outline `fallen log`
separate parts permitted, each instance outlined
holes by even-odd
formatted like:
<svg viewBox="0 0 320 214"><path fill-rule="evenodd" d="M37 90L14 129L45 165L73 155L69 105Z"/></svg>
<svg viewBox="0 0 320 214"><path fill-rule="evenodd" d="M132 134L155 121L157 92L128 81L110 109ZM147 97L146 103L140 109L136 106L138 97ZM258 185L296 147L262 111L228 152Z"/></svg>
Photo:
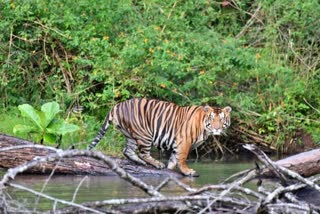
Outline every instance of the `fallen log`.
<svg viewBox="0 0 320 214"><path fill-rule="evenodd" d="M320 159L320 149L314 149L309 151L308 151L297 154L277 161L275 163L286 168L296 172L302 176L307 177L309 177L320 173L320 163L319 165Z"/></svg>
<svg viewBox="0 0 320 214"><path fill-rule="evenodd" d="M36 159L40 157L44 157L62 151L62 150L35 144L32 142L18 138L2 134L0 134L0 168L9 169L23 164ZM58 161L42 163L27 170L23 173L44 174L49 174L54 170L55 174L74 175L104 175L109 176L116 175L107 165L100 160L91 157L81 156L65 158ZM183 177L180 173L167 169L159 170L149 166L137 165L129 160L117 158L112 158L112 160L118 164L118 166L135 176L164 176Z"/></svg>
<svg viewBox="0 0 320 214"><path fill-rule="evenodd" d="M310 177L315 175L320 174L320 164L319 166L320 158L320 149L315 149L308 151L304 152L284 158L274 162L274 164L275 164L280 167L284 167L295 172L304 177ZM266 178L270 178L274 177L274 173L273 171L266 168L260 174L260 176L262 176Z"/></svg>
<svg viewBox="0 0 320 214"><path fill-rule="evenodd" d="M26 140L2 134L0 134L0 167L7 169L15 167L33 159L36 157L41 157L56 153L60 149L38 145ZM56 174L93 175L115 175L115 173L111 170L102 162L93 158L87 157L74 157L76 158L61 159L58 164L51 162L42 164L27 171L27 173L46 174L51 173L54 168ZM315 149L310 151L305 152L285 158L275 162L277 164L294 171L305 177L309 177L320 173L320 165L318 164L320 161L320 149ZM162 170L158 170L150 166L145 166L137 165L129 160L117 158L112 159L122 168L134 175L145 176L145 175L160 176L168 176L181 177L180 173L166 169Z"/></svg>

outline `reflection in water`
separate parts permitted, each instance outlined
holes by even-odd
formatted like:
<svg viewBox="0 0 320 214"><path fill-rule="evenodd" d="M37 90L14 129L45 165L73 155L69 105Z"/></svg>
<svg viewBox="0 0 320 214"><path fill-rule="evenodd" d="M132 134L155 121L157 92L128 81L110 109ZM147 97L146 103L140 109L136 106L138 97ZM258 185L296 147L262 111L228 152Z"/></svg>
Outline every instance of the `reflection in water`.
<svg viewBox="0 0 320 214"><path fill-rule="evenodd" d="M246 169L253 168L254 164L253 163L245 162L241 162L237 161L239 162L221 162L193 163L195 164L190 163L190 167L195 169L200 175L200 177L199 178L195 178L192 182L188 184L194 187L197 187L210 184L216 184L220 183L230 176L236 173Z"/></svg>
<svg viewBox="0 0 320 214"><path fill-rule="evenodd" d="M48 176L32 175L22 175L15 178L15 183L31 188L37 191L41 191L44 188L43 193L65 200L71 201L74 196L75 198L75 202L79 203L87 201L93 201L117 198L145 197L148 195L136 187L116 176L53 176L44 187L44 185ZM209 163L189 163L190 167L196 170L201 176L197 178L182 178L182 181L193 187L199 187L208 184L216 184L221 182L234 173L253 167L253 164L248 162L244 163L235 162L231 163L207 162ZM21 202L33 205L36 200L34 195L18 190L11 190L10 195ZM172 183L170 183L160 191L167 195L178 195L184 193L183 189ZM140 179L149 184L155 186L159 185L163 180L165 178L157 177L143 177ZM39 206L36 210L50 209L54 205L49 201L42 198L39 202ZM75 197L75 192L80 183L81 184L76 195Z"/></svg>

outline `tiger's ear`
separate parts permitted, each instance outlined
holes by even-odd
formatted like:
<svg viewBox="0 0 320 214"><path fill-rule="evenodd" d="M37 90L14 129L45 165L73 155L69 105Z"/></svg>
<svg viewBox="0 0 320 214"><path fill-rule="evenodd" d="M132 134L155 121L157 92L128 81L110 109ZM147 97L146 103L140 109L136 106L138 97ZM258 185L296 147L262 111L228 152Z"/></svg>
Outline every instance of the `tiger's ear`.
<svg viewBox="0 0 320 214"><path fill-rule="evenodd" d="M227 112L228 113L229 113L233 110L232 109L230 106L226 106L223 110Z"/></svg>
<svg viewBox="0 0 320 214"><path fill-rule="evenodd" d="M207 105L202 107L205 112L208 112L210 110L210 106Z"/></svg>

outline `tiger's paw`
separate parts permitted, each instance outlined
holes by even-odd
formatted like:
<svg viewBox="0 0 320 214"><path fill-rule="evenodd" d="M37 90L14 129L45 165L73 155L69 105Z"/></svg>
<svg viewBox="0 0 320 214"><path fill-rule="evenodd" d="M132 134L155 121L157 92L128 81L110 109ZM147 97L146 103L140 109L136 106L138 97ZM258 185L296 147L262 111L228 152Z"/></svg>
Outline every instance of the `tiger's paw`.
<svg viewBox="0 0 320 214"><path fill-rule="evenodd" d="M175 170L176 164L173 164L169 163L167 167L167 169L173 170L174 168Z"/></svg>
<svg viewBox="0 0 320 214"><path fill-rule="evenodd" d="M158 169L164 169L165 168L165 164L161 163L163 162L158 162L156 166L154 166Z"/></svg>
<svg viewBox="0 0 320 214"><path fill-rule="evenodd" d="M139 154L139 158L149 164L158 169L162 169L165 168L165 164L164 164L161 162L155 159L149 155L147 155Z"/></svg>
<svg viewBox="0 0 320 214"><path fill-rule="evenodd" d="M200 176L195 170L191 169L187 170L186 172L182 172L182 174L184 174L186 176L195 177L199 177Z"/></svg>

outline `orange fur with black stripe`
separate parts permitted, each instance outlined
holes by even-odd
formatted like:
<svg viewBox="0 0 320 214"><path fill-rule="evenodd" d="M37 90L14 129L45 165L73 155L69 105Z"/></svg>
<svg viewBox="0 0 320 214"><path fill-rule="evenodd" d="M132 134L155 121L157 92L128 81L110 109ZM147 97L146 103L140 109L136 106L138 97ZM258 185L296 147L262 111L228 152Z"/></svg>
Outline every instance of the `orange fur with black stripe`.
<svg viewBox="0 0 320 214"><path fill-rule="evenodd" d="M150 164L157 168L165 168L164 164L150 156L151 147L154 146L160 149L172 151L167 168L174 169L177 164L183 175L198 176L196 172L187 166L186 161L190 150L195 147L208 138L209 135L221 135L230 125L230 117L231 107L219 108L214 108L207 106L188 106L184 107L168 102L152 99L136 98L138 99L132 99L119 103L113 107L107 116L102 127L93 142L89 145L89 149L95 147L102 138L111 122L124 134L127 140L127 144L123 151L124 155L131 160L144 165Z"/></svg>

